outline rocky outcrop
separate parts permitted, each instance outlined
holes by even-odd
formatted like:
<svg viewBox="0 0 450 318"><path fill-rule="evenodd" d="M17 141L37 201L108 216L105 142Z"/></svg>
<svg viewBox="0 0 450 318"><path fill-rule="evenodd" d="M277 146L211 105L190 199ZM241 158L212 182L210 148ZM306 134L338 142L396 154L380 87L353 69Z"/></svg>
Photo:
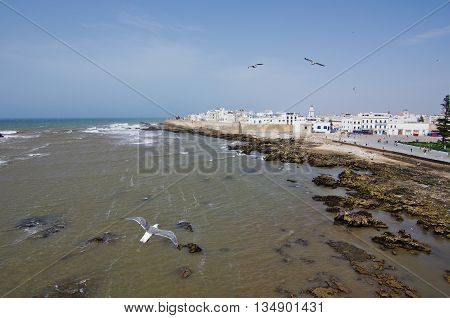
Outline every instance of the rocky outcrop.
<svg viewBox="0 0 450 318"><path fill-rule="evenodd" d="M321 175L316 177L312 179L313 183L314 183L319 186L323 186L335 189L336 188L339 186L339 182L332 177L328 175Z"/></svg>
<svg viewBox="0 0 450 318"><path fill-rule="evenodd" d="M202 251L202 248L196 244L194 243L189 243L187 244L179 244L180 248L187 248L190 254L191 253L198 253Z"/></svg>
<svg viewBox="0 0 450 318"><path fill-rule="evenodd" d="M402 214L406 214L418 219L417 223L425 229L431 231L435 234L450 239L450 216L448 212L450 205L448 198L450 194L450 181L446 178L430 172L424 165L411 167L402 167L390 164L377 163L357 158L350 154L334 153L317 150L316 144L298 139L278 139L258 138L247 135L239 134L224 133L209 129L199 128L188 128L172 125L149 126L148 130L158 130L162 129L180 133L190 133L242 142L228 148L248 154L254 151L264 154L264 159L268 161L276 161L301 164L307 162L310 166L321 167L341 167L345 168L334 183L330 178L322 177L315 180L319 185L334 187L345 187L351 191L344 197L326 197L322 199L315 197L316 200L324 201L327 206L349 209L359 208L368 210L375 209L389 212L396 220L402 220Z"/></svg>
<svg viewBox="0 0 450 318"><path fill-rule="evenodd" d="M53 215L46 215L44 216L36 216L23 219L19 221L15 228L18 229L25 229L31 233L30 238L46 238L63 230L66 226L66 224L62 217Z"/></svg>
<svg viewBox="0 0 450 318"><path fill-rule="evenodd" d="M88 284L89 279L77 280L68 280L70 279L56 283L45 291L42 295L37 297L50 298L82 298L92 296L91 293L90 284Z"/></svg>
<svg viewBox="0 0 450 318"><path fill-rule="evenodd" d="M105 244L114 242L118 240L119 240L120 237L117 235L113 233L109 232L106 232L101 235L96 236L88 240L84 241L81 245L81 246L85 247L89 245L94 243L101 244Z"/></svg>
<svg viewBox="0 0 450 318"><path fill-rule="evenodd" d="M190 277L192 275L192 271L189 267L185 266L183 266L180 270L180 274L181 278L185 279L186 278Z"/></svg>
<svg viewBox="0 0 450 318"><path fill-rule="evenodd" d="M357 212L340 212L335 216L334 221L335 224L341 224L345 225L349 227L366 227L383 228L387 228L387 225L381 221L377 220L372 217L372 214L366 211L359 211Z"/></svg>
<svg viewBox="0 0 450 318"><path fill-rule="evenodd" d="M349 243L341 241L331 241L331 240L326 243L335 250L343 259L347 260L355 271L360 274L366 276L376 282L379 286L379 288L376 292L379 297L417 297L416 291L401 281L395 276L385 272L387 268L384 261Z"/></svg>
<svg viewBox="0 0 450 318"><path fill-rule="evenodd" d="M411 235L407 233L403 230L400 230L397 235L390 232L385 232L380 236L376 236L372 238L373 241L381 245L386 248L390 249L401 248L408 250L414 250L423 252L427 253L431 253L431 248L426 244L413 239Z"/></svg>

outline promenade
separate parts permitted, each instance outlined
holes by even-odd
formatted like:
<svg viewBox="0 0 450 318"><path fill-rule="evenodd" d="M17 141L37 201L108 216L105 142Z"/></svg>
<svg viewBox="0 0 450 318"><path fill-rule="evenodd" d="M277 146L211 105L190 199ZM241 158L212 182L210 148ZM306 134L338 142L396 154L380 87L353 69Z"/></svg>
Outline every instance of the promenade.
<svg viewBox="0 0 450 318"><path fill-rule="evenodd" d="M400 143L401 142L416 141L416 140L428 142L429 141L436 141L436 138L424 136L415 137L413 136L398 136L368 135L352 134L348 135L342 134L328 134L325 138L333 141L381 150L384 150L417 157L425 159L429 159L443 162L450 163L450 154L446 152L425 149Z"/></svg>

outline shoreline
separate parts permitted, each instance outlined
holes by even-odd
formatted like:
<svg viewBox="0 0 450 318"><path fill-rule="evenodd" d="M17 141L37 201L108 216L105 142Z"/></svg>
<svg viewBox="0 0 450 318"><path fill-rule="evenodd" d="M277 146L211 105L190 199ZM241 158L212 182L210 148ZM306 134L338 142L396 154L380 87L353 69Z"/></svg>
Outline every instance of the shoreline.
<svg viewBox="0 0 450 318"><path fill-rule="evenodd" d="M450 197L450 180L449 173L445 171L446 165L408 158L399 154L387 154L380 151L366 149L347 144L338 144L318 138L290 139L257 137L248 135L227 133L211 129L184 127L168 122L153 126L143 130L164 130L176 133L188 133L243 142L227 148L248 155L255 151L264 154L264 161L275 161L298 164L308 164L313 167L330 168L338 167L344 169L336 179L324 173L311 180L315 185L330 188L344 188L347 194L341 196L329 195L311 197L316 201L322 202L326 207L325 211L334 217L334 224L344 226L348 229L366 227L378 231L383 228L382 235L371 236L372 241L377 244L381 250L390 251L394 257L400 251L406 251L414 255L422 253L431 253L432 247L415 239L405 228L393 234L385 224L372 216L371 211L381 211L388 214L395 220L401 222L407 216L415 219L417 226L445 240L450 240L450 217L448 213L450 203L446 198ZM417 297L415 290L384 270L384 260L380 259L360 248L344 241L334 242L327 243L349 261L350 266L358 273L370 277L382 287L377 293L379 297ZM309 292L320 297L339 295L338 291L331 289ZM362 253L365 257L363 262L357 261Z"/></svg>

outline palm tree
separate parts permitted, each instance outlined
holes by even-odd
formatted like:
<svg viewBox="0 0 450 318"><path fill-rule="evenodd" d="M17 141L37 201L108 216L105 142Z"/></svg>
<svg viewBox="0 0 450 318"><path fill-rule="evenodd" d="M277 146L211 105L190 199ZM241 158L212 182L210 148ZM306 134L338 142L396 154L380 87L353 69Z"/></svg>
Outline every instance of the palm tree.
<svg viewBox="0 0 450 318"><path fill-rule="evenodd" d="M447 140L450 136L450 131L449 133L450 123L450 95L447 95L444 99L442 104L441 104L443 112L443 116L438 119L437 118L436 126L442 137L442 141L444 148L446 145Z"/></svg>

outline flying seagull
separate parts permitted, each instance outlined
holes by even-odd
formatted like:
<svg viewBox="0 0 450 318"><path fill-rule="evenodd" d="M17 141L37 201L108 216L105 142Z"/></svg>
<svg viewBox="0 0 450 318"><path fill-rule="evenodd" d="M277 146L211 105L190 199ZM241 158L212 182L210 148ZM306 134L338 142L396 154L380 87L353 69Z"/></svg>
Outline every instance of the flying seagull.
<svg viewBox="0 0 450 318"><path fill-rule="evenodd" d="M322 64L312 60L312 59L307 58L303 58L307 61L310 62L311 65L318 65L323 67L326 66Z"/></svg>
<svg viewBox="0 0 450 318"><path fill-rule="evenodd" d="M248 66L248 68L257 68L259 66L265 65L261 63L258 63L253 65Z"/></svg>
<svg viewBox="0 0 450 318"><path fill-rule="evenodd" d="M161 236L170 239L173 244L178 248L179 246L177 239L174 233L170 231L166 230L160 230L158 224L151 225L147 222L145 218L141 217L132 217L128 218L125 218L128 220L137 222L145 231L145 235L141 238L140 242L145 243L149 240L152 235Z"/></svg>

